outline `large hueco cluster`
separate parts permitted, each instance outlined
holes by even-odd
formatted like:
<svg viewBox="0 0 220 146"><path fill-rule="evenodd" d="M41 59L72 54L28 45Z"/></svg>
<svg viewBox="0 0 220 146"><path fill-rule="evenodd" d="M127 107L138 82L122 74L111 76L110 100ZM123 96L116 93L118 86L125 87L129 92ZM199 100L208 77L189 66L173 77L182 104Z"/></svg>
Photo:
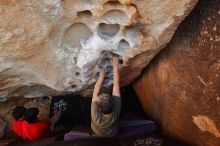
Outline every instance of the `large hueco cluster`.
<svg viewBox="0 0 220 146"><path fill-rule="evenodd" d="M103 3L95 3L91 1L72 1L72 3L68 3L68 9L75 10L72 14L72 16L75 16L74 23L69 22L69 23L65 28L60 30L64 34L59 38L63 41L56 41L59 43L55 47L57 50L57 57L62 59L66 58L68 62L64 62L65 64L72 63L71 66L75 69L73 73L79 81L85 84L89 84L94 82L97 78L100 67L104 67L107 72L106 85L110 85L112 77L111 54L113 52L120 55L121 59L121 63L123 64L123 59L130 50L137 48L141 45L143 36L138 29L133 26L137 17L137 11L135 6L127 4L122 4L116 1L110 1ZM56 45L54 42L53 45Z"/></svg>

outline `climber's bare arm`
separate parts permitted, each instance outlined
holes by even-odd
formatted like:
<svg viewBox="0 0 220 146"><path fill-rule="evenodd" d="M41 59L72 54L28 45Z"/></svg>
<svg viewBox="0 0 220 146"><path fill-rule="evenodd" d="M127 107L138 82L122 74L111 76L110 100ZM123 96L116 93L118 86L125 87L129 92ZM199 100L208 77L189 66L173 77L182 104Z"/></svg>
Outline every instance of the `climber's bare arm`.
<svg viewBox="0 0 220 146"><path fill-rule="evenodd" d="M105 74L105 70L104 69L100 69L100 75L98 81L96 83L94 88L92 101L98 101L98 97L102 84L102 83L104 79Z"/></svg>
<svg viewBox="0 0 220 146"><path fill-rule="evenodd" d="M115 96L119 96L120 98L120 91L119 78L120 74L119 73L119 56L115 54L114 54L112 59L113 73L113 90L112 95Z"/></svg>

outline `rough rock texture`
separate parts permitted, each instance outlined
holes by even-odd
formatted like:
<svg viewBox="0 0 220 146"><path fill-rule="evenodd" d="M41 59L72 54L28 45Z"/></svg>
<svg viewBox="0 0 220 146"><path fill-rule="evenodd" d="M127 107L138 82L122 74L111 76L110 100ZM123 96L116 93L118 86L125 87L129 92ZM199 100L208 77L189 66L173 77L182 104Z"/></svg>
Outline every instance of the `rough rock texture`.
<svg viewBox="0 0 220 146"><path fill-rule="evenodd" d="M1 100L6 100L6 97L16 96L35 97L58 94L66 92L73 92L82 90L93 84L97 78L99 70L99 66L105 67L108 72L108 76L105 81L106 86L111 84L112 80L110 60L111 56L110 52L114 52L120 55L122 71L122 85L127 85L137 77L141 71L155 55L158 52L169 42L178 25L193 8L198 0L183 0L179 1L167 0L117 0L21 0L0 0L0 94ZM144 56L137 56L145 52Z"/></svg>
<svg viewBox="0 0 220 146"><path fill-rule="evenodd" d="M143 76L138 79L134 84L134 88L136 91L147 114L149 115L159 123L163 129L164 133L188 142L194 145L203 146L220 146L220 63L220 0L210 0L212 1L201 0L189 16L182 23L175 34L171 42L166 49L162 51L144 72Z"/></svg>
<svg viewBox="0 0 220 146"><path fill-rule="evenodd" d="M0 140L4 137L7 124L7 122L6 122L1 119L0 120Z"/></svg>

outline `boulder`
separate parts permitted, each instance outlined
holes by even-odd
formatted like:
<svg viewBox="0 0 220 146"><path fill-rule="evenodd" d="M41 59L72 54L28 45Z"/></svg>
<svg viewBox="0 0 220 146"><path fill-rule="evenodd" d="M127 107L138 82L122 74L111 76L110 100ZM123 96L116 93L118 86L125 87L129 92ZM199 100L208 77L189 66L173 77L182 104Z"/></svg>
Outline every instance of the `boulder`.
<svg viewBox="0 0 220 146"><path fill-rule="evenodd" d="M112 84L112 80L111 51L120 55L121 70L121 86L129 84L139 75L141 71L148 63L170 40L180 22L186 17L196 4L198 0L183 0L179 1L167 0L160 1L140 0L40 0L31 1L25 0L1 0L0 5L0 99L5 101L8 97L19 96L31 98L57 94L81 91L91 87L97 79L99 72L99 67L104 67L107 71L107 76L104 84L108 86Z"/></svg>
<svg viewBox="0 0 220 146"><path fill-rule="evenodd" d="M159 123L164 133L171 136L185 141L193 145L204 146L216 146L220 145L220 80L220 20L220 4L219 0L205 1L207 0L201 0L187 18L181 23L167 47L151 62L148 68L144 70L143 74L140 78L136 80L133 86L139 98L146 113Z"/></svg>

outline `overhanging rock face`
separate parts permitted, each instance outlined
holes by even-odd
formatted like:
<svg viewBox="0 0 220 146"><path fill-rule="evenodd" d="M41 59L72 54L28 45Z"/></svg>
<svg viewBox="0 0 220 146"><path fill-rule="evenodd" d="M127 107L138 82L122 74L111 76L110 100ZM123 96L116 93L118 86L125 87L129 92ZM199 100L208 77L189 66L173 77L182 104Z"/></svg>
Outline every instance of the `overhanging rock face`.
<svg viewBox="0 0 220 146"><path fill-rule="evenodd" d="M0 0L0 95L2 100L12 96L38 97L42 96L58 94L66 92L73 92L80 91L87 88L94 83L97 79L100 66L105 68L107 72L107 76L105 80L105 85L108 86L112 83L111 51L120 55L121 71L121 84L126 85L133 81L140 73L140 72L148 63L170 40L178 25L193 8L198 0L183 0L179 1L167 0L160 1L156 0L121 0L117 1L99 0L38 0L34 1L30 0Z"/></svg>

